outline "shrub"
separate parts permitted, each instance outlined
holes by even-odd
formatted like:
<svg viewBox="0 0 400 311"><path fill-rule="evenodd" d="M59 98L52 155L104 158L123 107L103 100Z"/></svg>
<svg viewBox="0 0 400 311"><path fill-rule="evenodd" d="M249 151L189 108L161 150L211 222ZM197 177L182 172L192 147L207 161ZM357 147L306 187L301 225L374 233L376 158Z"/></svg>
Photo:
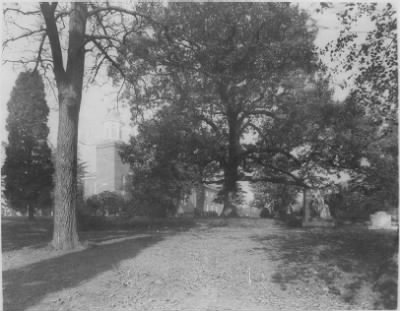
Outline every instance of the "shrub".
<svg viewBox="0 0 400 311"><path fill-rule="evenodd" d="M332 216L338 219L348 220L355 221L364 221L369 219L369 215L375 212L384 209L382 201L373 196L367 196L359 192L346 190L347 189L339 189L339 191L328 196L327 200Z"/></svg>
<svg viewBox="0 0 400 311"><path fill-rule="evenodd" d="M128 206L126 201L123 196L117 193L108 191L103 192L92 196L87 199L84 207L82 213L90 215L97 216L120 215L125 212Z"/></svg>
<svg viewBox="0 0 400 311"><path fill-rule="evenodd" d="M105 216L95 216L83 213L81 212L83 211L78 210L77 213L77 220L78 230L80 231L95 230L104 229L110 226L109 222Z"/></svg>

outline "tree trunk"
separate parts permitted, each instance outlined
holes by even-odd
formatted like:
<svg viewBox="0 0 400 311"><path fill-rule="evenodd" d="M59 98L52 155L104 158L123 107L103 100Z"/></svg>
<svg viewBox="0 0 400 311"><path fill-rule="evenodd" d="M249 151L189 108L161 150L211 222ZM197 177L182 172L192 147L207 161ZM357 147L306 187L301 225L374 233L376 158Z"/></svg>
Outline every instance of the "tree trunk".
<svg viewBox="0 0 400 311"><path fill-rule="evenodd" d="M85 52L85 32L87 17L87 3L72 2L69 23L69 31L67 61L66 69L64 70L63 56L55 18L55 9L58 3L41 3L41 9L46 23L47 33L52 51L54 72L57 85L59 101L59 120L56 159L56 173L54 219L54 226L52 246L56 249L72 249L79 245L76 220L77 180L77 147L79 112L81 102L84 70Z"/></svg>
<svg viewBox="0 0 400 311"><path fill-rule="evenodd" d="M223 215L228 216L237 216L237 208L235 202L236 195L237 191L237 175L238 167L232 166L225 167L224 174L224 200Z"/></svg>
<svg viewBox="0 0 400 311"><path fill-rule="evenodd" d="M204 211L205 194L204 187L201 183L200 185L196 186L196 204L195 209L196 207L196 212L198 215L202 215Z"/></svg>
<svg viewBox="0 0 400 311"><path fill-rule="evenodd" d="M79 245L76 221L76 211L75 213L77 190L77 143L79 110L77 105L70 105L71 98L65 98L60 102L59 119L56 160L56 172L55 195L54 224L53 239L52 244L55 249L71 249Z"/></svg>
<svg viewBox="0 0 400 311"><path fill-rule="evenodd" d="M303 217L303 222L306 223L310 221L310 204L309 191L305 188L304 187L303 194L303 213L304 219Z"/></svg>
<svg viewBox="0 0 400 311"><path fill-rule="evenodd" d="M228 158L225 164L224 171L224 184L223 188L224 192L224 200L223 215L237 216L237 207L234 201L236 197L237 192L238 170L239 166L240 136L239 134L240 126L239 122L237 120L237 114L232 111L228 110L227 117L228 115L229 135Z"/></svg>
<svg viewBox="0 0 400 311"><path fill-rule="evenodd" d="M34 218L34 209L33 205L28 203L27 207L28 213L28 218L29 220L33 220Z"/></svg>

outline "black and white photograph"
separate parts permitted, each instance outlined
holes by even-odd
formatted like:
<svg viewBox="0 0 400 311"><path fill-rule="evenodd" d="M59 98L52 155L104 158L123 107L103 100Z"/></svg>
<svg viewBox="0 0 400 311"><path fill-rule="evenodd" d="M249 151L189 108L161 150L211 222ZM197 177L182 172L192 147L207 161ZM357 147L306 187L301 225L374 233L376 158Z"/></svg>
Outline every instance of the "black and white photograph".
<svg viewBox="0 0 400 311"><path fill-rule="evenodd" d="M0 309L6 311L169 311L398 310L399 191L398 150L398 6L396 1L350 2L127 1L2 2L1 107L1 278Z"/></svg>

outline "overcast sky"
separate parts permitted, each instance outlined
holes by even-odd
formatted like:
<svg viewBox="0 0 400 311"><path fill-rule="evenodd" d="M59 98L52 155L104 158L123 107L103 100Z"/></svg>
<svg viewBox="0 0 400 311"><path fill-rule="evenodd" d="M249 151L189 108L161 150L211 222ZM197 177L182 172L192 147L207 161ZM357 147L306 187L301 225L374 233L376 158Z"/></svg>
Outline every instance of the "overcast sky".
<svg viewBox="0 0 400 311"><path fill-rule="evenodd" d="M105 117L107 110L115 104L117 97L118 89L112 87L111 80L110 82L104 73L101 85L93 85L84 91L83 96L80 116L79 141L79 152L81 159L87 162L89 171L94 171L95 167L95 145L102 137L102 122ZM319 26L319 32L316 39L315 44L320 47L325 46L330 40L337 38L339 25L335 14L330 9L322 14L316 14L314 10L319 4L315 3L300 3L300 7L308 10ZM7 110L6 105L8 101L18 73L10 64L2 65L1 80L1 115L0 119L2 131L2 141L7 141L7 134L5 130L5 121L7 114ZM47 90L47 102L51 109L49 120L50 133L49 138L52 145L56 146L57 125L58 115L57 110L57 106L54 95L50 90ZM130 116L127 109L121 109L127 112L123 114L125 129L123 133L123 138L127 141L130 131ZM338 98L342 98L346 92L340 91L338 88L337 93ZM366 27L364 24L360 27ZM3 163L3 158L0 162Z"/></svg>

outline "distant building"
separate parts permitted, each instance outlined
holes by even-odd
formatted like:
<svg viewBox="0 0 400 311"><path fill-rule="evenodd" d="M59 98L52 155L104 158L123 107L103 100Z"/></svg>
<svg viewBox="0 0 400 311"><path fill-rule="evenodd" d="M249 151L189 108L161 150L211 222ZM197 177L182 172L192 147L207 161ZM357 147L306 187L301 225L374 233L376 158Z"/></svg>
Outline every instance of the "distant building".
<svg viewBox="0 0 400 311"><path fill-rule="evenodd" d="M92 195L98 194L104 191L108 191L120 193L124 195L130 170L128 164L122 162L119 152L119 145L122 143L121 136L122 123L120 114L117 109L111 109L106 116L103 122L103 138L96 146L96 173L87 174L83 179L84 185L84 197L86 198Z"/></svg>

